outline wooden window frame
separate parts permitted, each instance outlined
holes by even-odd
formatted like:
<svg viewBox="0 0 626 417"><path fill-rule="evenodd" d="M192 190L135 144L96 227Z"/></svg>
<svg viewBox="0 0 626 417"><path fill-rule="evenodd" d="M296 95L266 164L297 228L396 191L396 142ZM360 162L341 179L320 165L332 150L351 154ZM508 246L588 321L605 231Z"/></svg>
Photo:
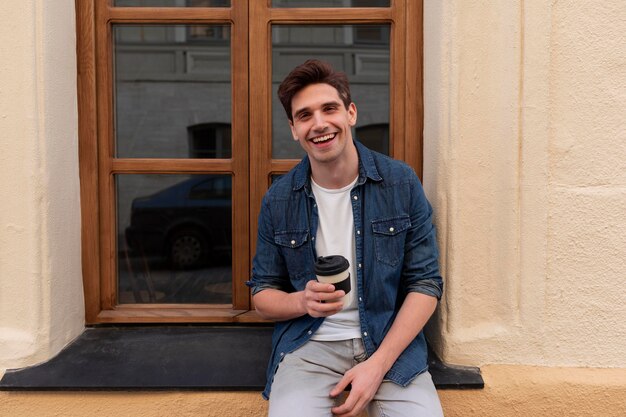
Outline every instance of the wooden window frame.
<svg viewBox="0 0 626 417"><path fill-rule="evenodd" d="M79 132L79 156L81 201L83 281L87 324L109 323L186 322L261 322L254 312L245 282L249 277L256 241L257 218L262 198L269 185L271 175L287 172L298 160L272 158L271 81L271 26L276 24L391 24L390 121L391 155L410 164L421 178L422 168L423 88L422 81L422 24L423 8L421 0L393 0L389 8L271 8L271 0L231 0L231 8L186 8L112 7L112 0L76 0L77 30ZM230 159L200 159L114 158L111 24L231 24L232 124L232 154ZM114 174L233 174L233 305L155 304L117 304L115 277L115 221ZM249 71L250 63L254 64L254 71Z"/></svg>

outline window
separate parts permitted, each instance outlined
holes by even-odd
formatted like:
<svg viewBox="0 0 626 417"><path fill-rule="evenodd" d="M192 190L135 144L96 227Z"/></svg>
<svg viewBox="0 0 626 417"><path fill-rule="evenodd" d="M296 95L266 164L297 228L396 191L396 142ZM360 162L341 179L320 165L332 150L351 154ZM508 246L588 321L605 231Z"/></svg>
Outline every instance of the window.
<svg viewBox="0 0 626 417"><path fill-rule="evenodd" d="M187 127L189 135L189 149L191 158L231 158L231 128L230 124L224 123L204 123L197 125Z"/></svg>
<svg viewBox="0 0 626 417"><path fill-rule="evenodd" d="M370 124L356 127L356 137L367 147L378 152L385 153L389 146L389 125L386 123L382 123L378 124Z"/></svg>
<svg viewBox="0 0 626 417"><path fill-rule="evenodd" d="M279 83L292 67L311 57L323 58L348 74L360 115L355 134L377 150L404 160L421 173L422 88L421 81L421 2L408 0L326 0L299 2L280 0L89 0L76 2L78 30L81 200L83 233L83 270L87 323L178 322L257 322L245 282L249 277L256 236L256 222L261 200L272 179L288 171L302 157L302 151L291 138L284 112L274 95Z"/></svg>

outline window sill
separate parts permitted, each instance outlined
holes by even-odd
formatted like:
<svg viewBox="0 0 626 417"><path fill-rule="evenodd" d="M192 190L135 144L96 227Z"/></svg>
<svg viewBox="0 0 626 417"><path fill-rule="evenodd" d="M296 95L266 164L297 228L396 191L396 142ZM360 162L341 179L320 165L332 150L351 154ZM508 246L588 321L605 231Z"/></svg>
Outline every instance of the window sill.
<svg viewBox="0 0 626 417"><path fill-rule="evenodd" d="M231 305L221 307L213 305L209 308L205 305L182 305L124 304L112 309L106 309L99 312L94 319L89 321L89 325L134 325L157 324L171 325L188 324L205 325L209 323L222 325L226 324L253 323L271 324L271 322L263 319L253 310L234 310Z"/></svg>
<svg viewBox="0 0 626 417"><path fill-rule="evenodd" d="M232 326L155 326L133 327L105 327L89 328L54 358L42 364L26 368L7 371L0 382L0 390L11 391L116 390L198 390L261 391L265 383L265 372L271 349L272 326L256 325ZM443 363L431 354L430 371L438 389L461 389L482 388L484 384L478 368L450 366Z"/></svg>

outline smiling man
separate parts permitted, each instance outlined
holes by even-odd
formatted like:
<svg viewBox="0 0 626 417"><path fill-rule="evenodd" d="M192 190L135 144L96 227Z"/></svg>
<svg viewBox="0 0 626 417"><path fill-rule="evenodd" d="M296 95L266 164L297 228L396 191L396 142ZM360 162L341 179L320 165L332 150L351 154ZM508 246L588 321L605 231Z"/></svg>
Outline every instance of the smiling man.
<svg viewBox="0 0 626 417"><path fill-rule="evenodd" d="M347 77L322 61L310 60L294 69L281 83L278 94L287 114L293 137L307 154L295 168L275 182L265 195L259 219L259 230L250 286L257 311L262 317L276 321L264 397L269 399L269 416L276 417L356 416L366 408L370 416L443 416L441 406L427 367L427 351L423 328L443 293L431 207L413 170L405 164L369 150L352 138L352 128L357 122L357 109L351 98ZM353 295L346 304L342 301L346 291L317 281L315 267L316 258L340 255L348 260L350 287ZM348 396L340 395L349 387Z"/></svg>

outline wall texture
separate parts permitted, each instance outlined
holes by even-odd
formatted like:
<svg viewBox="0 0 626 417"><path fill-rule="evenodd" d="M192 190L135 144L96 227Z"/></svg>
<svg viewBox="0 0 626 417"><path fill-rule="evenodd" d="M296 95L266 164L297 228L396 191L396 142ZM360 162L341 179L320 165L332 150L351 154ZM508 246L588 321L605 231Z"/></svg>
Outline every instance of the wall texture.
<svg viewBox="0 0 626 417"><path fill-rule="evenodd" d="M80 254L80 228L77 132L77 111L74 2L70 0L54 2L27 0L1 1L0 50L0 170L0 306L0 368L14 368L48 359L82 331L84 320Z"/></svg>
<svg viewBox="0 0 626 417"><path fill-rule="evenodd" d="M623 343L626 338L626 298L620 289L626 285L626 126L623 114L626 108L625 2L618 0L599 2L547 1L517 1L509 2L425 2L425 187L436 209L448 291L432 333L444 358L451 362L482 365L492 363L529 364L559 366L623 367L626 359Z"/></svg>
<svg viewBox="0 0 626 417"><path fill-rule="evenodd" d="M425 1L425 187L436 211L447 293L431 329L436 347L447 362L482 365L487 388L481 391L444 391L440 393L447 415L593 415L616 416L623 411L626 326L626 221L626 87L626 3L622 0L586 1ZM80 247L74 0L13 0L0 2L0 179L0 371L47 360L83 329ZM163 415L162 410L196 413L236 409L238 416L263 414L266 406L256 393L4 393L0 393L0 415L110 415L114 414Z"/></svg>

